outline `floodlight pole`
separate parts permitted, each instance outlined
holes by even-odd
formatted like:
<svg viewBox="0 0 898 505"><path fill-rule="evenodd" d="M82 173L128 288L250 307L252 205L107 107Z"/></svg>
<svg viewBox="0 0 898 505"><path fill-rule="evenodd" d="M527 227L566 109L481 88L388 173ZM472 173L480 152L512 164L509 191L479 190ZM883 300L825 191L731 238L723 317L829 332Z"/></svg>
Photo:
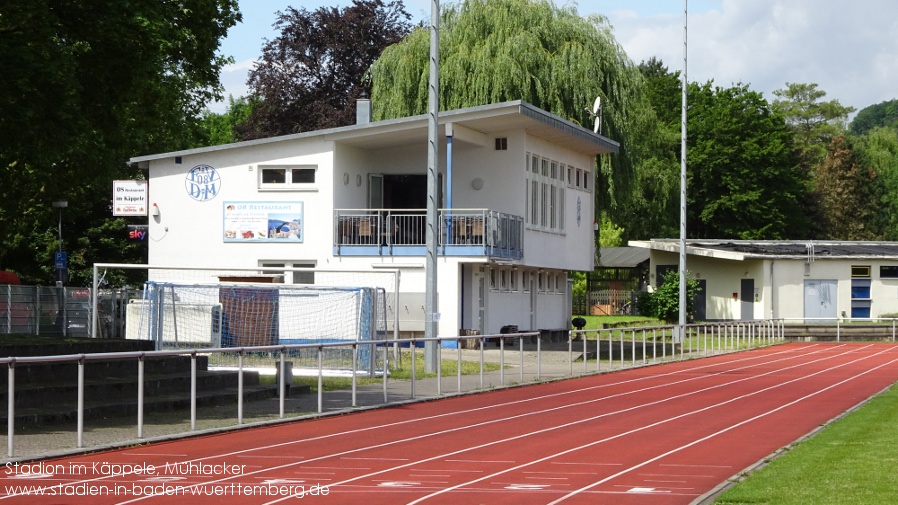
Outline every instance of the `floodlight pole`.
<svg viewBox="0 0 898 505"><path fill-rule="evenodd" d="M688 84L687 75L687 4L688 0L684 0L683 41L682 103L681 112L681 163L680 186L680 236L679 259L679 316L680 336L685 337L687 284L686 279L686 234L686 192L687 180L686 173L687 127L687 88Z"/></svg>
<svg viewBox="0 0 898 505"><path fill-rule="evenodd" d="M425 310L425 338L429 339L438 336L439 313L437 295L437 254L439 222L437 202L438 189L437 164L439 157L437 132L438 128L439 92L439 0L431 0L431 18L429 80L428 162L427 183L428 191L427 206L426 263ZM429 340L425 340L425 373L436 373L440 364L439 353L440 343Z"/></svg>

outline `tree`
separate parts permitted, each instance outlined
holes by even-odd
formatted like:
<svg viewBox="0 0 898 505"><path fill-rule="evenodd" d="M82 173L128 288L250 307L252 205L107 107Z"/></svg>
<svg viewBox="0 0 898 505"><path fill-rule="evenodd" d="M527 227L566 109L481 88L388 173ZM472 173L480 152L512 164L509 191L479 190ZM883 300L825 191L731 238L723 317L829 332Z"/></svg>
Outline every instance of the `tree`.
<svg viewBox="0 0 898 505"><path fill-rule="evenodd" d="M236 127L242 140L261 138L353 124L355 120L355 100L369 93L369 85L365 81L365 73L385 47L398 42L411 31L410 17L400 0L385 3L381 0L353 0L353 4L343 9L335 7L321 7L312 12L290 7L279 13L275 26L281 33L275 40L265 42L261 59L249 75L250 99L257 102L246 122Z"/></svg>
<svg viewBox="0 0 898 505"><path fill-rule="evenodd" d="M875 225L876 207L873 203L877 201L875 182L876 177L873 171L863 166L857 154L852 150L850 141L844 136L840 135L832 140L828 154L818 168L815 193L824 223L824 238L836 240L873 240L879 237Z"/></svg>
<svg viewBox="0 0 898 505"><path fill-rule="evenodd" d="M879 103L860 110L850 125L850 130L852 134L859 136L867 133L877 127L885 127L898 129L898 99Z"/></svg>
<svg viewBox="0 0 898 505"><path fill-rule="evenodd" d="M856 156L856 162L859 166L865 167L874 178L876 193L868 192L866 199L862 197L857 200L857 204L863 207L862 212L876 212L872 219L874 228L880 235L882 240L898 241L898 129L885 127L877 127L860 136L853 138L852 149ZM862 180L867 181L866 175Z"/></svg>
<svg viewBox="0 0 898 505"><path fill-rule="evenodd" d="M245 97L234 98L229 96L227 108L223 114L216 114L207 109L202 113L201 120L202 135L195 147L218 145L236 142L240 140L236 129L246 122L257 102Z"/></svg>
<svg viewBox="0 0 898 505"><path fill-rule="evenodd" d="M773 108L782 113L795 136L794 143L798 158L803 168L810 173L816 167L826 154L828 146L834 137L843 133L846 129L848 115L855 110L852 106L842 106L837 100L819 101L826 96L826 92L817 88L817 84L786 83L786 89L777 90L772 93L780 99L772 101Z"/></svg>
<svg viewBox="0 0 898 505"><path fill-rule="evenodd" d="M621 154L599 158L600 189L596 194L607 207L627 198L635 164L642 154L639 139L650 138L655 124L642 92L642 76L613 37L606 18L595 14L584 19L571 7L559 7L547 0L465 0L457 4L443 7L440 24L440 110L448 110L512 100L523 100L577 123L591 127L593 122L587 110L600 95L603 103L603 134L621 143ZM422 114L427 111L429 70L429 31L423 28L415 31L399 43L387 48L371 68L373 116L378 120Z"/></svg>
<svg viewBox="0 0 898 505"><path fill-rule="evenodd" d="M811 225L801 204L809 195L804 175L793 162L790 154L792 135L781 114L771 108L759 93L750 91L744 84L726 88L715 87L709 82L703 85L691 84L689 88L688 141L688 230L691 238L778 239L806 239Z"/></svg>
<svg viewBox="0 0 898 505"><path fill-rule="evenodd" d="M141 178L141 173L124 162L135 154L187 147L195 136L196 118L206 103L220 95L219 72L228 59L215 55L223 36L240 18L236 0L186 0L179 2L99 0L7 0L0 8L0 66L5 70L0 85L0 167L3 182L0 186L0 267L17 271L26 282L50 282L53 278L52 254L56 249L56 210L50 206L53 200L68 200L69 206L63 214L66 247L74 282L85 283L90 277L90 264L99 261L131 261L142 256L140 249L125 244L125 219L111 219L110 199L113 179Z"/></svg>
<svg viewBox="0 0 898 505"><path fill-rule="evenodd" d="M639 70L645 79L645 92L653 112L658 119L656 133L638 140L646 145L641 151L645 153L636 168L632 196L621 205L609 212L617 223L625 225L625 234L628 238L663 237L678 236L679 230L681 128L681 81L679 72L672 72L658 59L652 58L639 64Z"/></svg>

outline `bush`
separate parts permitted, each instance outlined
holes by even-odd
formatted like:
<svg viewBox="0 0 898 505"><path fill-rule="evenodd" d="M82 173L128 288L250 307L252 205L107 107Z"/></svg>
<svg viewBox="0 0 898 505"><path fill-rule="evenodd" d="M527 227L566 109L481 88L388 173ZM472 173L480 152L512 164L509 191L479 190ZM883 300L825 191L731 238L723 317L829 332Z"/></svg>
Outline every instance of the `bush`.
<svg viewBox="0 0 898 505"><path fill-rule="evenodd" d="M650 312L643 315L650 315L669 323L679 322L679 271L670 271L664 276L663 283L652 293L647 293L651 299L643 302ZM695 278L690 277L687 272L687 283L686 302L687 320L692 320L695 312L695 295L700 286Z"/></svg>

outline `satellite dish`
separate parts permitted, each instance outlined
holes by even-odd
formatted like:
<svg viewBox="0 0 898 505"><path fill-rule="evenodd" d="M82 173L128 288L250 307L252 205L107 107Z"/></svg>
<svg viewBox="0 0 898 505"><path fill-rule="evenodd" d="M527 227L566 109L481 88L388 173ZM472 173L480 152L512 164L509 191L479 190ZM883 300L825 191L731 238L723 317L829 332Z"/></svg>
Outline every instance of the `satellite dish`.
<svg viewBox="0 0 898 505"><path fill-rule="evenodd" d="M601 134L602 124L602 113L601 96L599 96L595 99L591 115L593 116L594 120L594 127L593 129L594 133Z"/></svg>

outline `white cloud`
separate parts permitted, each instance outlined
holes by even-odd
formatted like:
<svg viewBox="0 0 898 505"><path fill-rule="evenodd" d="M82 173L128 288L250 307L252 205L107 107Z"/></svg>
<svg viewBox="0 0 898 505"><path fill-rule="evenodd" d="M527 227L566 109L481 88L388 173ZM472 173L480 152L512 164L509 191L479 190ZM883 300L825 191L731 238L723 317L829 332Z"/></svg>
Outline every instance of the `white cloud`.
<svg viewBox="0 0 898 505"><path fill-rule="evenodd" d="M894 84L898 75L898 3L891 0L858 0L848 3L831 0L723 0L718 8L688 15L688 77L690 81L704 82L713 79L716 84L725 87L741 82L772 100L774 90L785 88L786 83L816 83L827 95L826 99L835 99L859 109L898 97L898 90ZM671 71L682 70L683 50L683 15L663 14L635 19L630 13L611 12L608 16L615 28L615 36L636 63L654 56L661 58Z"/></svg>

